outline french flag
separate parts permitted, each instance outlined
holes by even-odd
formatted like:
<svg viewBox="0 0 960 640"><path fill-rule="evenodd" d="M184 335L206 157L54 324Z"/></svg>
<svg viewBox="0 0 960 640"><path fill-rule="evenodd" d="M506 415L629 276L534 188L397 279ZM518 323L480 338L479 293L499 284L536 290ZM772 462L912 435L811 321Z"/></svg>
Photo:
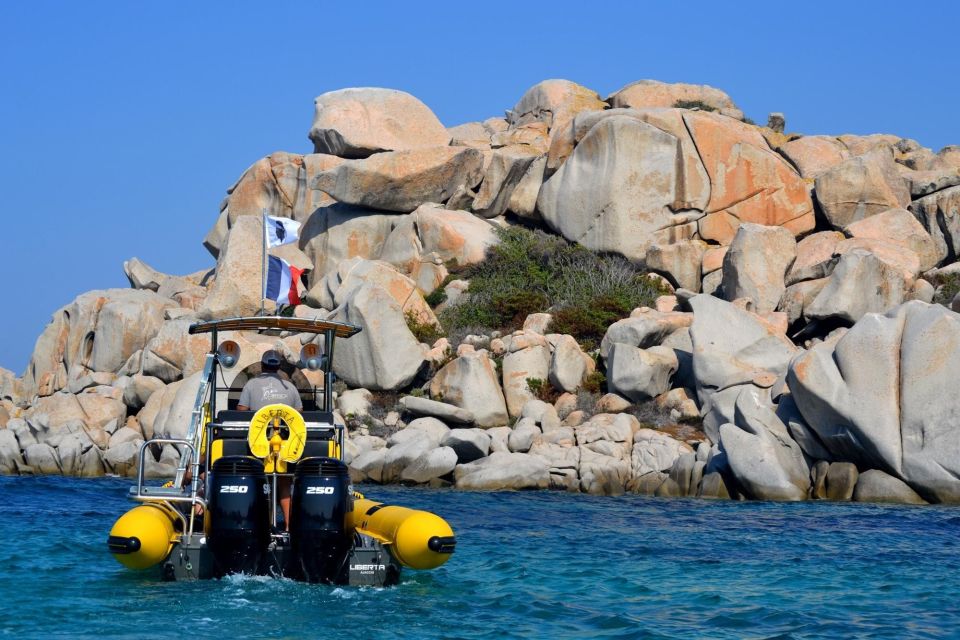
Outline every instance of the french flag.
<svg viewBox="0 0 960 640"><path fill-rule="evenodd" d="M269 256L269 260L264 297L279 304L297 305L301 303L298 291L298 285L301 276L305 269L296 268L280 258L275 256Z"/></svg>

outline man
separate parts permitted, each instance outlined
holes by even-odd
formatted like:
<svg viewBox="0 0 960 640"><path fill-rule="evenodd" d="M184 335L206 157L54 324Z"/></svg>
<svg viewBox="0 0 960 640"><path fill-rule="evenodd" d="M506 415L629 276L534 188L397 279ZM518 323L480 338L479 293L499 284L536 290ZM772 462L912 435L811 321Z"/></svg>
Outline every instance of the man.
<svg viewBox="0 0 960 640"><path fill-rule="evenodd" d="M259 375L247 381L242 390L237 409L243 411L251 410L256 411L270 404L285 404L302 412L302 402L298 391L292 383L278 374L282 360L278 352L274 350L267 350L261 358L262 371Z"/></svg>
<svg viewBox="0 0 960 640"><path fill-rule="evenodd" d="M271 404L285 404L302 412L302 403L299 393L294 384L279 375L281 360L279 353L274 350L267 350L261 358L261 374L248 380L242 389L237 409L241 411L256 410ZM287 530L289 530L289 520L291 496L291 479L282 477L277 480L277 492Z"/></svg>

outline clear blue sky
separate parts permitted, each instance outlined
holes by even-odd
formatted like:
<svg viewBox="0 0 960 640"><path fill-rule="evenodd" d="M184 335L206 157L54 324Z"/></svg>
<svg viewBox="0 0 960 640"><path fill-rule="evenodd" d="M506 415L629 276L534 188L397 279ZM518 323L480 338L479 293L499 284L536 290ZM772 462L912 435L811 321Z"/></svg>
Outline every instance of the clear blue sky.
<svg viewBox="0 0 960 640"><path fill-rule="evenodd" d="M957 30L960 14L954 3L798 2L791 5L767 2L472 2L56 2L4 2L0 8L0 176L3 230L0 277L4 289L0 365L21 374L50 314L85 290L127 286L121 263L133 255L166 272L186 273L213 265L200 242L214 220L226 188L255 160L275 150L307 153L314 95L349 86L382 86L407 90L425 101L447 126L503 114L530 85L547 78L570 78L605 95L631 81L644 78L711 84L727 91L752 119L764 123L769 111L784 111L789 130L807 133L896 133L935 148L960 142Z"/></svg>

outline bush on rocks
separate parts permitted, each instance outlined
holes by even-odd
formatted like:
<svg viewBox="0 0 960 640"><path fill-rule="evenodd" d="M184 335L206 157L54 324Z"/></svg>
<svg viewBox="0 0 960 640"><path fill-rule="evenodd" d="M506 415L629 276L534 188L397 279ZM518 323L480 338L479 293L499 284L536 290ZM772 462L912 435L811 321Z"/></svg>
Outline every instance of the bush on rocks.
<svg viewBox="0 0 960 640"><path fill-rule="evenodd" d="M441 315L441 321L449 333L457 332L465 327L490 327L506 331L519 329L528 315L552 309L554 317L550 331L573 335L588 349L596 347L610 323L629 314L635 307L652 305L657 297L664 293L661 285L650 279L634 265L620 256L597 254L556 236L519 227L497 229L499 243L490 249L485 262L467 268L460 276L470 281L467 299L446 309Z"/></svg>

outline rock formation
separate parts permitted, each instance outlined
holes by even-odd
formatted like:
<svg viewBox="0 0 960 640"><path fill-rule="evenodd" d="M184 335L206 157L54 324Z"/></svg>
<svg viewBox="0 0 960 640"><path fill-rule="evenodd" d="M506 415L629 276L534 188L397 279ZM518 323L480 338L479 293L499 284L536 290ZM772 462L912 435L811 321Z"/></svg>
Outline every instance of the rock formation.
<svg viewBox="0 0 960 640"><path fill-rule="evenodd" d="M819 499L935 503L960 502L960 407L951 389L960 357L960 306L960 152L952 146L937 153L896 135L803 136L785 132L783 114L771 114L768 127L753 126L727 93L713 87L640 80L606 97L568 80L546 80L526 91L504 116L445 128L427 106L406 92L377 88L343 89L316 98L311 153L277 152L255 161L230 188L203 241L217 262L210 270L181 276L161 273L134 257L122 266L132 288L89 291L57 311L39 337L23 375L0 369L0 472L8 474L133 475L141 442L158 435L179 436L185 431L209 343L187 331L199 319L252 314L260 309L261 211L302 222L299 242L272 251L306 273L297 285L303 301L288 313L357 323L364 331L339 343L333 358L340 410L352 430L345 452L354 480L479 489L557 488L587 493L783 500ZM470 282L504 236L498 230L521 223L649 271L663 295L636 309L579 308L575 299L516 312L509 325L449 331L445 313L472 305ZM277 349L292 367L307 336L242 336L242 362L225 374L224 385L241 385L266 349ZM170 475L178 455L169 444L147 455L146 474ZM604 313L599 333L580 332Z"/></svg>

